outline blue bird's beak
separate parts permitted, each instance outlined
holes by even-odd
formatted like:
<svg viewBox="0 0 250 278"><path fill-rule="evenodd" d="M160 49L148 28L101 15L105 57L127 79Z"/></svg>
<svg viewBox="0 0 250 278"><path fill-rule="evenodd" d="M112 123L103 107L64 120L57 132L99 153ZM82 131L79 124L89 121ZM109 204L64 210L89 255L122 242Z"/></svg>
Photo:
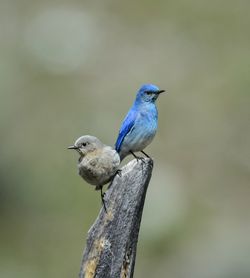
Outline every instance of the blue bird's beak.
<svg viewBox="0 0 250 278"><path fill-rule="evenodd" d="M166 91L164 90L160 90L159 89L158 94L160 94L164 92Z"/></svg>

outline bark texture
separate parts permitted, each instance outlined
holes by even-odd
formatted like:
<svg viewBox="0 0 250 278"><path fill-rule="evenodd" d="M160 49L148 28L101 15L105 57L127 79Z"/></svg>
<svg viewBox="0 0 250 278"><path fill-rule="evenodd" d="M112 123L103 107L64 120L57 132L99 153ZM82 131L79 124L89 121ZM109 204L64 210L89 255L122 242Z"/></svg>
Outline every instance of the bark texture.
<svg viewBox="0 0 250 278"><path fill-rule="evenodd" d="M79 277L92 278L133 278L136 255L136 250L141 220L147 188L150 180L153 167L153 161L148 158L141 160L133 160L123 167L120 175L117 174L106 192L105 200L107 212L102 208L94 224L89 230L85 249L83 255Z"/></svg>

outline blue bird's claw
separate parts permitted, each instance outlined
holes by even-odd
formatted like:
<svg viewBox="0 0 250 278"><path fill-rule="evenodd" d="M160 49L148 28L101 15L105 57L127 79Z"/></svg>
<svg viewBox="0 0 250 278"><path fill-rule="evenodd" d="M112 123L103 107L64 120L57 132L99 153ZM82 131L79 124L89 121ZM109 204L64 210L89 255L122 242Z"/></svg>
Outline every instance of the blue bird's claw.
<svg viewBox="0 0 250 278"><path fill-rule="evenodd" d="M141 151L146 157L152 159L150 156L143 151Z"/></svg>
<svg viewBox="0 0 250 278"><path fill-rule="evenodd" d="M138 163L139 160L143 162L144 164L145 162L144 157L140 157L135 155L131 150L130 153L134 156Z"/></svg>

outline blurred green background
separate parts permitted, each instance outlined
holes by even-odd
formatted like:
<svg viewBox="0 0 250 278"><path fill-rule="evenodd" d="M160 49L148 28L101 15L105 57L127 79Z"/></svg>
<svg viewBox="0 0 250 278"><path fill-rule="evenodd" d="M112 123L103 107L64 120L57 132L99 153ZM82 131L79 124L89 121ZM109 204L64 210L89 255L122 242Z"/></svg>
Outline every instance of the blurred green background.
<svg viewBox="0 0 250 278"><path fill-rule="evenodd" d="M122 120L132 103L138 88L144 83L153 83L169 92L158 99L159 121L159 132L146 151L155 159L155 166L147 196L139 241L135 277L208 278L250 278L250 133L249 129L250 109L250 35L250 1L194 1L68 1L0 0L0 126L1 130L0 159L0 277L40 278L45 277L77 277L86 235L100 209L100 196L78 176L76 166L77 154L66 149L80 135L93 134L109 145L114 144Z"/></svg>

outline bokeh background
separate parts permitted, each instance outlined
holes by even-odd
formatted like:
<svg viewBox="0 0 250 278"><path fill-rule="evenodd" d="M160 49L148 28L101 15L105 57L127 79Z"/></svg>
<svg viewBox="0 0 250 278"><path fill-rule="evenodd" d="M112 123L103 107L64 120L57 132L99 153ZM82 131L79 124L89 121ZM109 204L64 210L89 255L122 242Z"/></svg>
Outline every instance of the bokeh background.
<svg viewBox="0 0 250 278"><path fill-rule="evenodd" d="M45 277L77 277L86 235L100 209L100 196L78 176L76 166L77 154L66 149L80 135L93 134L109 145L114 144L122 120L132 103L137 89L144 83L153 83L169 92L158 99L159 119L159 132L147 151L154 158L155 164L153 175L148 191L142 222L135 273L135 277L208 278L250 278L250 133L249 128L250 108L250 38L249 34L250 18L250 2L246 0L176 1L63 1L0 0L0 137L0 277L40 278Z"/></svg>

